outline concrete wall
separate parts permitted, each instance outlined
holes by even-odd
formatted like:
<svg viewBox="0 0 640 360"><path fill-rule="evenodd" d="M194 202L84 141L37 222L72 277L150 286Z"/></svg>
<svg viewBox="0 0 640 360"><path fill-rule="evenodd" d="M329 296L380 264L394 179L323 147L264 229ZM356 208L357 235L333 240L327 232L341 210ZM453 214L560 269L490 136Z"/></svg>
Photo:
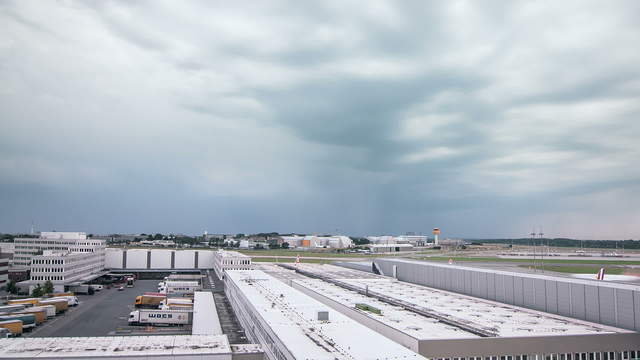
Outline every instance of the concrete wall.
<svg viewBox="0 0 640 360"><path fill-rule="evenodd" d="M526 274L424 262L393 259L377 259L373 260L384 275L393 276L393 266L397 266L397 276L399 280L515 305L556 314L636 331L640 331L640 286L591 281L541 275Z"/></svg>
<svg viewBox="0 0 640 360"><path fill-rule="evenodd" d="M640 351L640 333L621 333L615 334L566 335L561 336L494 338L456 339L434 340L421 340L419 354L433 358L446 358L457 357L519 355L578 353L616 352L627 351Z"/></svg>
<svg viewBox="0 0 640 360"><path fill-rule="evenodd" d="M150 263L151 268L160 269L166 269L171 268L171 250L160 250L152 249L151 252L151 265Z"/></svg>
<svg viewBox="0 0 640 360"><path fill-rule="evenodd" d="M196 251L190 250L175 250L175 268L195 268L195 263L194 259Z"/></svg>
<svg viewBox="0 0 640 360"><path fill-rule="evenodd" d="M128 249L126 253L126 268L146 268L147 262L147 249Z"/></svg>

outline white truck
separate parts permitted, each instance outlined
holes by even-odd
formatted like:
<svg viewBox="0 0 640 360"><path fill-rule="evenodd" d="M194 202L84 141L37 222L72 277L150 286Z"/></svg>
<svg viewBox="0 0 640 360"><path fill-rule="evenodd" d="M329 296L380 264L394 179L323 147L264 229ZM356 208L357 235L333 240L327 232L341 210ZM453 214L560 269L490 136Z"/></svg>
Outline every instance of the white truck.
<svg viewBox="0 0 640 360"><path fill-rule="evenodd" d="M186 295L192 294L196 291L200 291L203 287L196 281L167 281L159 283L158 292L169 295L175 295L179 294Z"/></svg>
<svg viewBox="0 0 640 360"><path fill-rule="evenodd" d="M70 296L57 296L53 298L56 299L63 299L67 300L68 306L75 306L79 304L79 301L77 297L76 296L72 296L68 295Z"/></svg>
<svg viewBox="0 0 640 360"><path fill-rule="evenodd" d="M141 309L130 312L128 321L130 325L186 325L191 324L193 316L192 311L178 310L168 310L146 309Z"/></svg>

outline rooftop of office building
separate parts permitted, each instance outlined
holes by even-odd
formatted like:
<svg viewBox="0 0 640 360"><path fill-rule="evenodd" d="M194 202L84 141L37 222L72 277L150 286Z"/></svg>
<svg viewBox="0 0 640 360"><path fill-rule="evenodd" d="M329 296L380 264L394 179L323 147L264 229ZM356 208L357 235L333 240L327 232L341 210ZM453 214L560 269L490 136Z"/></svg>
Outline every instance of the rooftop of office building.
<svg viewBox="0 0 640 360"><path fill-rule="evenodd" d="M135 357L161 355L168 356L191 355L200 356L231 353L232 349L225 335L215 336L181 335L183 336L156 336L92 337L46 338L28 338L0 339L0 358L49 358L100 357ZM242 348L242 352L251 350Z"/></svg>

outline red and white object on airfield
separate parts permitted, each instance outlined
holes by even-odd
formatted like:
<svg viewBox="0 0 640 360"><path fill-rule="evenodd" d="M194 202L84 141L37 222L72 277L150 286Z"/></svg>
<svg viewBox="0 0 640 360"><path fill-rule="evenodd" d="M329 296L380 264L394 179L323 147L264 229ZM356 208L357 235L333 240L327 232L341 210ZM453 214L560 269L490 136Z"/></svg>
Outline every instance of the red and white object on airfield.
<svg viewBox="0 0 640 360"><path fill-rule="evenodd" d="M605 272L605 268L601 268L598 272L596 276L596 279L599 280L604 280Z"/></svg>

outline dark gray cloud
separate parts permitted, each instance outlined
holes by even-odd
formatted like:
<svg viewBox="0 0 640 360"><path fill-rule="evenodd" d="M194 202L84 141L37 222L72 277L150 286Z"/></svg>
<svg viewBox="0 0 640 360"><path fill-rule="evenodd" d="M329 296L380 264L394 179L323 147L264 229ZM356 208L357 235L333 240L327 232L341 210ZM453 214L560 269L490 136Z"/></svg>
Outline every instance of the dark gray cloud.
<svg viewBox="0 0 640 360"><path fill-rule="evenodd" d="M282 1L237 4L206 2L72 2L50 5L28 1L0 3L0 19L5 27L0 39L0 179L0 231L23 231L35 220L43 230L82 230L92 232L256 232L261 231L340 232L356 234L393 234L407 231L426 232L436 225L452 236L521 236L537 225L553 236L637 238L640 210L632 200L640 197L637 138L640 134L640 76L638 72L640 28L636 20L638 2L564 2L556 6L524 2L377 2L366 5L344 1L309 3Z"/></svg>

